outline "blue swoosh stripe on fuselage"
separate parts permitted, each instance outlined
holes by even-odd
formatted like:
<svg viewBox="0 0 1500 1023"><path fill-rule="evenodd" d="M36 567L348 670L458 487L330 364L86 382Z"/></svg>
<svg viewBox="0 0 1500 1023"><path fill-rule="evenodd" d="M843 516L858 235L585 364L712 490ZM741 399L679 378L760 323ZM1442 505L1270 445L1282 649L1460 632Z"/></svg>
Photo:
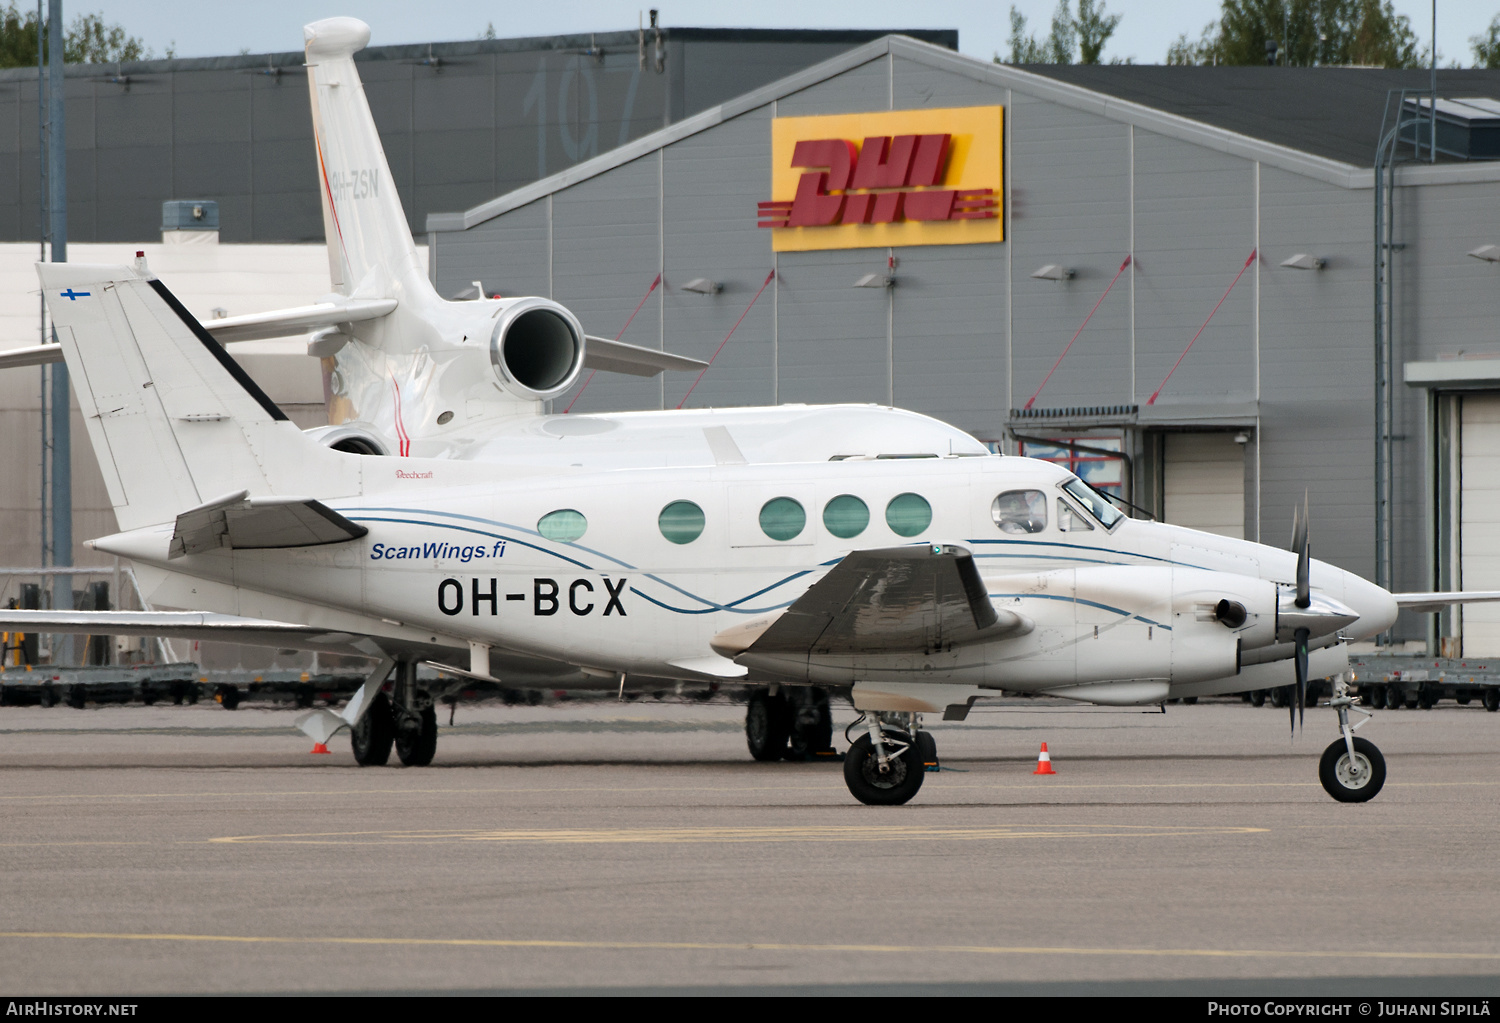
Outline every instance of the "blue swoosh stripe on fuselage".
<svg viewBox="0 0 1500 1023"><path fill-rule="evenodd" d="M1071 597L1055 594L1015 593L988 593L989 598L1044 599L1082 604L1138 620L1146 624L1172 632L1172 626L1161 623L1130 611L1083 598Z"/></svg>

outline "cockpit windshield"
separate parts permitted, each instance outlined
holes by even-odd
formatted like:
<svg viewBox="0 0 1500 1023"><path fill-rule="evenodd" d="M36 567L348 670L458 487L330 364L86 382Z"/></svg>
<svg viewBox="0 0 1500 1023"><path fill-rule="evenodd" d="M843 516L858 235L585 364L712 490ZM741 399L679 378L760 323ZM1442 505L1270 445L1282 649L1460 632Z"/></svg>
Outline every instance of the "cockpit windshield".
<svg viewBox="0 0 1500 1023"><path fill-rule="evenodd" d="M1063 489L1077 500L1107 529L1111 529L1125 516L1102 495L1080 479L1074 478L1063 485Z"/></svg>

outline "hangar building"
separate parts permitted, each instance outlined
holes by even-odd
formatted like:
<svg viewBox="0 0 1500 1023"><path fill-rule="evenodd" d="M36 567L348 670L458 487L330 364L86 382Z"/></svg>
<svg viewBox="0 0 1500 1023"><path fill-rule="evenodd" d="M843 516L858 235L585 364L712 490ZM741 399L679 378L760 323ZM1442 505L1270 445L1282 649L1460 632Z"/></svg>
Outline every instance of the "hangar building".
<svg viewBox="0 0 1500 1023"><path fill-rule="evenodd" d="M1315 556L1402 590L1500 588L1500 367L1500 72L1441 71L1437 158L1424 143L1427 73L1356 69L1007 66L973 60L920 41L893 36L871 42L475 206L426 218L430 273L440 292L451 295L478 279L490 293L549 295L577 311L589 332L705 359L724 347L688 401L693 406L835 401L889 403L941 417L1001 447L1059 457L1161 519L1277 545L1289 540L1293 508L1309 495ZM677 407L692 381L601 379L555 403L557 411ZM1395 639L1458 644L1466 623L1405 617ZM1470 609L1468 654L1500 653L1500 611ZM1377 148L1405 110L1407 125L1379 162ZM1376 240L1377 193L1386 212Z"/></svg>

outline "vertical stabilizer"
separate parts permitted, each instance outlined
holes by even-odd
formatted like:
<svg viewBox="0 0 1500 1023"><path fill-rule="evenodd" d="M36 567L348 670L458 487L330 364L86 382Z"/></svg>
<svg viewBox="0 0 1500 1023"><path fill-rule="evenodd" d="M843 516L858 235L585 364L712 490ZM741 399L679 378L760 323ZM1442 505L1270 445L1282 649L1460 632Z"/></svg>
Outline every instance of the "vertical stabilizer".
<svg viewBox="0 0 1500 1023"><path fill-rule="evenodd" d="M128 530L172 521L179 513L229 493L245 491L251 496L331 497L358 494L361 486L359 458L320 446L300 432L160 281L126 267L63 263L38 263L37 270L87 429L121 529Z"/></svg>
<svg viewBox="0 0 1500 1023"><path fill-rule="evenodd" d="M341 294L372 298L403 297L401 292L428 287L352 55L369 43L370 27L354 18L333 18L315 22L304 27L306 59L322 201L333 285Z"/></svg>

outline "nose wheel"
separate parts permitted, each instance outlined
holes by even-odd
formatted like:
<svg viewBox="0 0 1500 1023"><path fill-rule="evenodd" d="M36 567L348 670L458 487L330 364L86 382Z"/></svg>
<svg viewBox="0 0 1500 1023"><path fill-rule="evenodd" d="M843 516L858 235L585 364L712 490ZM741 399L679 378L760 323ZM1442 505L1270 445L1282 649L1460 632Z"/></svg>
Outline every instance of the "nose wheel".
<svg viewBox="0 0 1500 1023"><path fill-rule="evenodd" d="M1341 737L1327 747L1320 760L1319 775L1321 783L1330 796L1341 802L1363 802L1372 799L1382 789L1386 776L1386 766L1383 756L1375 745L1367 739L1354 736L1354 731L1374 716L1354 706L1354 700L1348 695L1346 679L1342 676L1334 683L1334 695L1329 705L1338 712ZM1365 715L1364 719L1351 726L1349 717L1351 709Z"/></svg>

